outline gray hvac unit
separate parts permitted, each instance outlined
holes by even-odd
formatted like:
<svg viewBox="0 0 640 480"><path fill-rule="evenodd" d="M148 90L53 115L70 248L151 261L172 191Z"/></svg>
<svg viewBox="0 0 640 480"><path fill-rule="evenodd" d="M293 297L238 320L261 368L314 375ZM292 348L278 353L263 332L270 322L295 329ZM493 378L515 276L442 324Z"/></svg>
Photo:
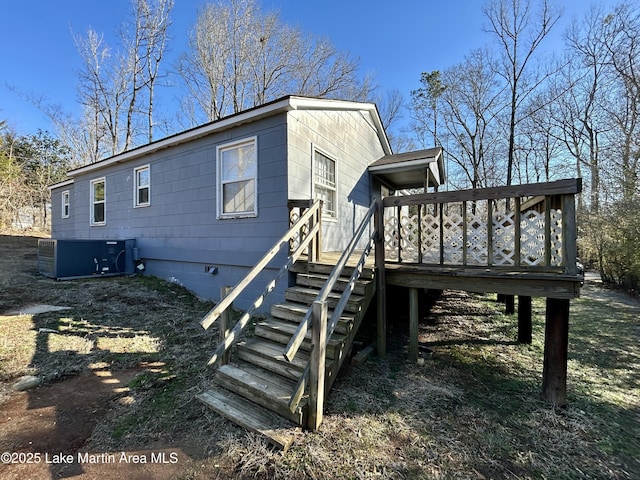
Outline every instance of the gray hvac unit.
<svg viewBox="0 0 640 480"><path fill-rule="evenodd" d="M135 240L70 240L40 239L38 246L38 272L45 276L60 280L65 279L127 274L133 274L135 265L132 256Z"/></svg>

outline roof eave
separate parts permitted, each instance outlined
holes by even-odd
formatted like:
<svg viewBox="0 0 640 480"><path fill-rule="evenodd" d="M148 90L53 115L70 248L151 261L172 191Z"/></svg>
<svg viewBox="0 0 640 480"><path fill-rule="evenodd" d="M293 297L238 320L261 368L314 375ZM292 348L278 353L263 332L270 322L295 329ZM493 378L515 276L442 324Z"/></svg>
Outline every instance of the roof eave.
<svg viewBox="0 0 640 480"><path fill-rule="evenodd" d="M73 179L69 179L59 182L58 182L47 187L50 191L54 189L61 188L74 184L74 180Z"/></svg>
<svg viewBox="0 0 640 480"><path fill-rule="evenodd" d="M320 109L364 111L370 111L379 140L385 154L391 154L391 148L375 104L292 96L288 96L270 103L226 117L222 119L173 135L149 144L121 153L100 161L69 171L68 176L72 177L108 167L112 165L126 162L160 150L174 146L217 132L223 131L245 123L252 122L282 112L301 109L305 110Z"/></svg>
<svg viewBox="0 0 640 480"><path fill-rule="evenodd" d="M115 155L104 160L75 169L68 172L68 176L74 176L105 168L112 165L129 161L165 148L175 146L207 135L234 127L244 123L257 120L274 114L279 111L283 112L295 108L290 104L291 96L255 109L249 110L176 134L146 145Z"/></svg>

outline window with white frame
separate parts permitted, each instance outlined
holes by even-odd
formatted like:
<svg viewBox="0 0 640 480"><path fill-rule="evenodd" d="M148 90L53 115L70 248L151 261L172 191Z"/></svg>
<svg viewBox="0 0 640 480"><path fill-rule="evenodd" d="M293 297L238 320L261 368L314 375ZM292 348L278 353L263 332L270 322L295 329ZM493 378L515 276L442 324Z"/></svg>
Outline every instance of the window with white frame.
<svg viewBox="0 0 640 480"><path fill-rule="evenodd" d="M314 195L315 200L323 200L322 211L324 216L331 218L337 218L337 214L336 210L337 204L336 173L336 161L320 151L314 149L313 167Z"/></svg>
<svg viewBox="0 0 640 480"><path fill-rule="evenodd" d="M106 211L106 203L105 178L91 180L91 189L90 193L91 197L91 225L104 225L106 222L105 209Z"/></svg>
<svg viewBox="0 0 640 480"><path fill-rule="evenodd" d="M62 218L68 218L69 216L70 204L70 192L67 190L62 192L61 196L61 200Z"/></svg>
<svg viewBox="0 0 640 480"><path fill-rule="evenodd" d="M217 195L218 201L217 213L220 218L230 218L257 215L257 142L256 137L246 139L217 147L218 187Z"/></svg>
<svg viewBox="0 0 640 480"><path fill-rule="evenodd" d="M146 165L134 169L134 207L142 207L150 205L150 165Z"/></svg>

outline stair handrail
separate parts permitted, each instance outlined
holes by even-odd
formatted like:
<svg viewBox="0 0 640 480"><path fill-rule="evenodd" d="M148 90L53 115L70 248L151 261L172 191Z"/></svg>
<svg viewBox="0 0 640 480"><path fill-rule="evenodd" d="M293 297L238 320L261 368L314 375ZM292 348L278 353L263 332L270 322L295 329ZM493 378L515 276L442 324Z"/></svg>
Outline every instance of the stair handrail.
<svg viewBox="0 0 640 480"><path fill-rule="evenodd" d="M239 283L235 286L231 292L203 317L200 323L204 329L208 329L232 303L242 292L247 285L252 282L255 278L277 254L280 250L283 244L289 242L312 216L319 213L321 202L317 200L275 244L261 259ZM299 256L309 243L308 241L303 248L298 247L295 252ZM314 228L314 232L309 232L306 239L312 238L318 230ZM314 227L320 223L315 221Z"/></svg>
<svg viewBox="0 0 640 480"><path fill-rule="evenodd" d="M369 225L370 221L377 209L377 200L374 200L368 210L351 240L334 267L328 279L323 287L316 297L314 301L321 302L325 301L337 282L348 260L352 254L366 229ZM312 309L309 309L295 331L286 348L283 354L284 358L289 362L291 362L302 344L308 329L312 313Z"/></svg>
<svg viewBox="0 0 640 480"><path fill-rule="evenodd" d="M379 233L374 229L370 235L368 241L340 298L334 309L331 317L327 322L326 342L328 342L338 323L347 304L356 283L362 274L364 266ZM323 303L326 307L326 298L339 278L348 260L374 215L379 209L379 201L375 199L353 237L349 245L332 271L323 289L329 289L322 299L319 293L313 303ZM289 409L293 412L297 407L304 393L311 369L311 363L308 363L297 384L289 400ZM308 322L314 312L310 307L304 320ZM298 327L296 334L304 329ZM307 334L305 328L302 338ZM319 397L316 401L323 401ZM293 342L293 337L289 343Z"/></svg>
<svg viewBox="0 0 640 480"><path fill-rule="evenodd" d="M233 289L226 297L204 317L201 323L206 330L231 304L232 302L266 266L269 262L278 252L284 243L288 243L312 217L316 215L316 220L308 231L295 250L289 254L285 263L245 313L238 321L232 330L228 332L208 362L209 366L220 360L244 329L255 312L263 303L265 298L271 293L282 276L289 271L291 267L304 252L307 247L314 241L321 227L321 202L317 201L298 220L263 257L256 265Z"/></svg>

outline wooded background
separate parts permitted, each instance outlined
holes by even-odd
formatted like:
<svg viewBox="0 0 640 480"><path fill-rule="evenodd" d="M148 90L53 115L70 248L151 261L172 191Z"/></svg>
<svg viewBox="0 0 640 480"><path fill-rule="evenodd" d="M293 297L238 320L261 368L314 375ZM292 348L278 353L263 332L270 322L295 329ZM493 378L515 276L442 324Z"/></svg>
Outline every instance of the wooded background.
<svg viewBox="0 0 640 480"><path fill-rule="evenodd" d="M598 269L605 280L636 290L640 283L640 72L640 5L636 2L594 5L564 31L564 49L549 57L540 47L562 16L561 4L546 0L487 0L483 7L487 44L474 49L445 71L424 71L412 92L376 90L374 77L362 72L358 61L348 52L338 50L329 39L313 37L262 8L258 0L226 0L205 5L189 33L188 49L171 65L166 59L172 36L171 19L173 0L134 0L121 28L117 45L107 45L101 33L91 30L73 37L83 65L77 75L77 96L82 113L79 117L34 95L29 98L50 118L55 131L20 134L12 129L10 117L0 122L0 228L47 227L48 185L62 179L69 168L91 163L176 132L291 94L376 102L395 152L440 145L444 147L449 189L485 187L583 177L584 193L578 197L579 253L584 263ZM158 89L169 84L184 92L178 112L172 117L156 112Z"/></svg>

